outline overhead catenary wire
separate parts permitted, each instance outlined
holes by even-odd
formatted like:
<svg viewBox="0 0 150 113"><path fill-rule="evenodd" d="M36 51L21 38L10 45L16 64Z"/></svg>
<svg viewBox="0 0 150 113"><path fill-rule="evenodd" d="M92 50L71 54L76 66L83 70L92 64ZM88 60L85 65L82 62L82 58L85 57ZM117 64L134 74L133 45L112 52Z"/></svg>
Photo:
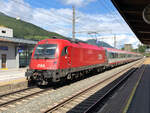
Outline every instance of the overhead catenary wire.
<svg viewBox="0 0 150 113"><path fill-rule="evenodd" d="M76 21L77 25L76 23L78 29L79 28L80 28L81 25L85 25L83 23L79 22ZM80 16L76 16L75 20L76 18L76 20L82 17ZM45 3L46 4L50 2L42 1L42 3ZM37 4L40 6L41 6L41 4ZM68 17L67 19L69 20ZM72 18L69 19L71 20ZM32 1L33 0L31 0L31 1ZM77 13L77 12L76 11L76 13ZM79 26L79 27L78 28L78 26ZM71 21L70 21L70 22L71 22Z"/></svg>
<svg viewBox="0 0 150 113"><path fill-rule="evenodd" d="M43 13L46 15L51 16L51 18L56 18L56 16L60 18L58 19L61 19L66 22L66 25L61 27L61 25L57 23L55 24L54 25L52 21L52 24L48 23L46 23L44 22L45 25L54 26L56 27L54 28L63 29L65 27L66 27L70 28L69 24L69 22L71 26L71 21L70 17L69 19L65 17L68 15L64 16L60 14L61 15L56 15L56 13L53 13L51 14L47 12L40 12ZM17 0L10 0L12 1L19 4L25 6L23 7L33 8L30 6L31 5L25 2L24 3ZM118 18L116 18L111 12L112 17L113 17L117 20L115 21L121 25L121 26L125 24L122 24L119 20L118 22ZM78 23L77 21L77 26L79 26L78 28L82 28L80 26L85 25L84 24L84 23L80 21ZM41 3L37 2L34 2L31 0L30 3L34 3L36 5L41 6ZM105 4L102 2L103 5L102 6L106 8L104 9L108 9L106 10L110 11L110 8L107 8L106 4ZM50 2L42 1L42 4L46 4ZM27 20L29 20L29 18L24 16L21 17L23 17ZM99 0L97 1L100 2ZM20 15L15 15L18 16ZM84 30L83 28L82 30ZM115 12L116 14L116 11ZM81 19L81 16L80 17Z"/></svg>
<svg viewBox="0 0 150 113"><path fill-rule="evenodd" d="M63 30L64 28L64 32L66 30L70 30L66 28L65 30L64 25L62 28L60 25L47 23L48 22L44 22L44 25L55 27L55 28ZM25 20L25 22L31 23L31 21L27 21L32 19L30 18L25 16L21 16L25 19L23 20L20 18L20 20L15 20L17 21L24 21ZM17 13L16 15L15 12L9 12L9 14L14 15L17 17L18 17ZM1 9L0 10L1 11L4 13L6 11ZM55 21L51 22L51 23L55 23L53 22ZM32 22L32 24L33 24L33 23Z"/></svg>
<svg viewBox="0 0 150 113"><path fill-rule="evenodd" d="M122 17L119 15L118 15L116 11L115 12L113 8L109 9L111 8L106 5L107 4L105 0L98 0L98 2L102 7L106 7L104 8L109 12L110 12L110 16L115 19L116 22L120 24L121 27L125 30L126 30L125 27L126 27L120 20L119 18L118 20L118 16ZM113 11L115 13L111 13ZM110 2L111 4L111 1L109 0ZM101 2L100 3L100 1L101 1Z"/></svg>
<svg viewBox="0 0 150 113"><path fill-rule="evenodd" d="M121 17L120 15L118 15L118 13L116 11L114 11L114 8L110 9L110 7L108 7L108 5L106 5L107 4L106 1L104 0L105 3L102 3L104 8L105 7L106 10L108 10L110 13L112 18L113 17L117 23L119 23L121 27L126 30L126 28L127 26L125 26L126 25L121 22L121 20L118 17ZM84 23L79 21L79 22L76 22L76 23L79 23L77 24L79 26L80 29L80 26L85 25L83 24ZM78 31L76 33L85 33L85 32L83 32L83 30L82 31ZM102 33L103 31L97 31L97 34L100 32ZM111 13L111 10L115 13ZM115 36L111 38L114 38L115 39ZM116 46L116 43L113 44ZM112 34L112 32L111 33ZM114 34L114 35L116 35ZM111 30L112 31L112 30ZM87 31L88 32L88 31ZM109 32L110 33L110 32ZM88 35L89 36L89 35ZM115 41L114 41L115 42Z"/></svg>
<svg viewBox="0 0 150 113"><path fill-rule="evenodd" d="M31 8L30 5L27 4L25 4L16 0L10 0L16 3L17 3L24 6L24 7ZM58 15L55 15L55 13L54 13L51 15L49 13L46 12L40 12L43 13L54 18L55 18L55 16L58 16ZM66 18L64 16L60 15L60 18L59 19L61 18L62 19L64 20L65 19L66 22L70 22L71 23L71 20L70 19L67 19L67 21L66 21ZM28 18L24 16L22 16L24 18L28 20L31 20ZM38 4L40 6L40 4L37 1L36 4ZM16 16L19 16L19 15L16 15ZM35 4L35 1L34 4ZM69 20L69 21L68 21ZM81 24L81 23L80 23Z"/></svg>
<svg viewBox="0 0 150 113"><path fill-rule="evenodd" d="M13 1L24 6L25 7L31 8L28 4L26 5L23 3L16 0L10 0ZM64 17L60 19L66 19L70 21L71 23L71 19L67 19L67 18L61 15L61 17ZM47 15L53 16L54 18L54 14L52 15L48 14L50 13L43 12L41 13L45 13ZM40 5L39 6L42 4L37 2L36 1L36 5ZM106 7L104 8L108 9L106 5L102 3L104 7L105 5ZM49 3L50 2L45 2L45 4ZM35 2L31 2L32 0L30 2L35 4ZM44 3L44 1L41 2ZM99 1L98 0L98 2L99 2ZM28 5L28 6L27 7L27 5ZM58 15L57 14L57 16L58 16ZM118 22L119 24L119 21ZM81 24L81 23L80 22L80 24Z"/></svg>
<svg viewBox="0 0 150 113"><path fill-rule="evenodd" d="M50 17L55 19L55 18L59 19L58 18L64 21L65 23L66 21L65 25L61 26L63 27L57 27L62 25L60 25L61 23L58 25L55 24L55 28L57 28L61 30L65 28L67 27L71 28L70 27L71 23L70 25L71 22L71 19L68 19L64 16L60 15L56 15L56 13L51 13L51 14L45 11L46 12L40 12L42 13L46 14L44 15L50 16ZM24 7L31 8L30 5L27 4L26 6L26 3L23 3L16 0L10 0L21 5ZM23 17L23 20L27 20L28 22L32 22L28 20L30 20L30 19L26 17L22 16L20 17ZM53 22L52 21L52 25L49 26L54 26ZM67 30L65 29L64 32L66 31L69 31L69 29ZM59 23L59 20L55 21L58 23ZM48 24L44 22L46 26L47 24L48 26ZM18 16L17 13L16 16ZM37 1L36 3L38 3ZM15 15L14 13L13 15ZM39 11L40 11L40 10L39 9ZM60 22L61 22L61 21L60 20Z"/></svg>
<svg viewBox="0 0 150 113"><path fill-rule="evenodd" d="M63 19L63 20L71 23L71 19L68 18L62 15L56 15L54 12L53 15L49 15L51 14L47 12L42 12L42 13L47 15L50 16L54 17L55 19L55 16L59 16L60 18L58 19ZM26 2L23 3L16 0L10 0L21 5L24 7L29 8L31 8L29 4L25 3L27 4L23 4ZM38 2L35 3L38 4Z"/></svg>

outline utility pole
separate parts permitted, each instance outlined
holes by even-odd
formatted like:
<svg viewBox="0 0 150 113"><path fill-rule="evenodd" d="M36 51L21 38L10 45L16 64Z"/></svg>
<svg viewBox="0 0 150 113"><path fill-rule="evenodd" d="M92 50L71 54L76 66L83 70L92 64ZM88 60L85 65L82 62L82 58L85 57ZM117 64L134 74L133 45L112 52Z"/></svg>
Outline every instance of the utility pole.
<svg viewBox="0 0 150 113"><path fill-rule="evenodd" d="M75 6L74 5L72 6L73 12L72 25L72 37L75 42Z"/></svg>
<svg viewBox="0 0 150 113"><path fill-rule="evenodd" d="M116 35L114 35L114 48L116 48Z"/></svg>

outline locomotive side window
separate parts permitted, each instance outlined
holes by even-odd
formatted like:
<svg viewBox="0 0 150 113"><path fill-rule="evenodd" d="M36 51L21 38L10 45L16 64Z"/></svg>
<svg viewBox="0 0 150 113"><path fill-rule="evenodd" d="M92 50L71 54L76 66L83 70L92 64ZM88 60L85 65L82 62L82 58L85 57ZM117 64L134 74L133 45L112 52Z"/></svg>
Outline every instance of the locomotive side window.
<svg viewBox="0 0 150 113"><path fill-rule="evenodd" d="M40 58L44 59L53 58L55 57L55 54L57 46L56 44L42 44L37 46L34 54L34 58Z"/></svg>
<svg viewBox="0 0 150 113"><path fill-rule="evenodd" d="M62 51L61 56L65 56L68 52L67 50L68 46L64 47Z"/></svg>

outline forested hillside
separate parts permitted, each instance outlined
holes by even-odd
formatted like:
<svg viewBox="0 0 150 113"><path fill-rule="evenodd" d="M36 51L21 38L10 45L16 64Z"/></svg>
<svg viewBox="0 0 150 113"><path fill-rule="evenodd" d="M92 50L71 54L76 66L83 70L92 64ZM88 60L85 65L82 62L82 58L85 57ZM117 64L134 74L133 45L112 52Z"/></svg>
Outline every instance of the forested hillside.
<svg viewBox="0 0 150 113"><path fill-rule="evenodd" d="M13 29L14 35L14 37L19 38L31 39L35 40L39 40L47 38L51 38L53 36L57 36L61 38L63 38L65 37L61 35L56 33L47 31L37 26L30 23L25 22L21 20L17 20L14 18L8 16L2 13L0 13L0 26L3 26Z"/></svg>

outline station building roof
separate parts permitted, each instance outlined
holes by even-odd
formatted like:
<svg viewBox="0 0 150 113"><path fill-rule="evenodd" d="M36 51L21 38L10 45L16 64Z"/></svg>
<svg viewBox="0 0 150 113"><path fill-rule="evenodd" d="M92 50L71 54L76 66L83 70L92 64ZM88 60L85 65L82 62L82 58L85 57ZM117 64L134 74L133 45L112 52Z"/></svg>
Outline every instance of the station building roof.
<svg viewBox="0 0 150 113"><path fill-rule="evenodd" d="M37 41L29 40L23 39L12 37L4 37L0 36L0 42L6 42L13 43L24 44L33 45L37 44Z"/></svg>
<svg viewBox="0 0 150 113"><path fill-rule="evenodd" d="M111 0L112 2L118 10L119 12L125 20L135 34L138 38L143 44L150 44L150 24L148 24L144 21L143 16L143 11L148 4L150 4L150 0Z"/></svg>

